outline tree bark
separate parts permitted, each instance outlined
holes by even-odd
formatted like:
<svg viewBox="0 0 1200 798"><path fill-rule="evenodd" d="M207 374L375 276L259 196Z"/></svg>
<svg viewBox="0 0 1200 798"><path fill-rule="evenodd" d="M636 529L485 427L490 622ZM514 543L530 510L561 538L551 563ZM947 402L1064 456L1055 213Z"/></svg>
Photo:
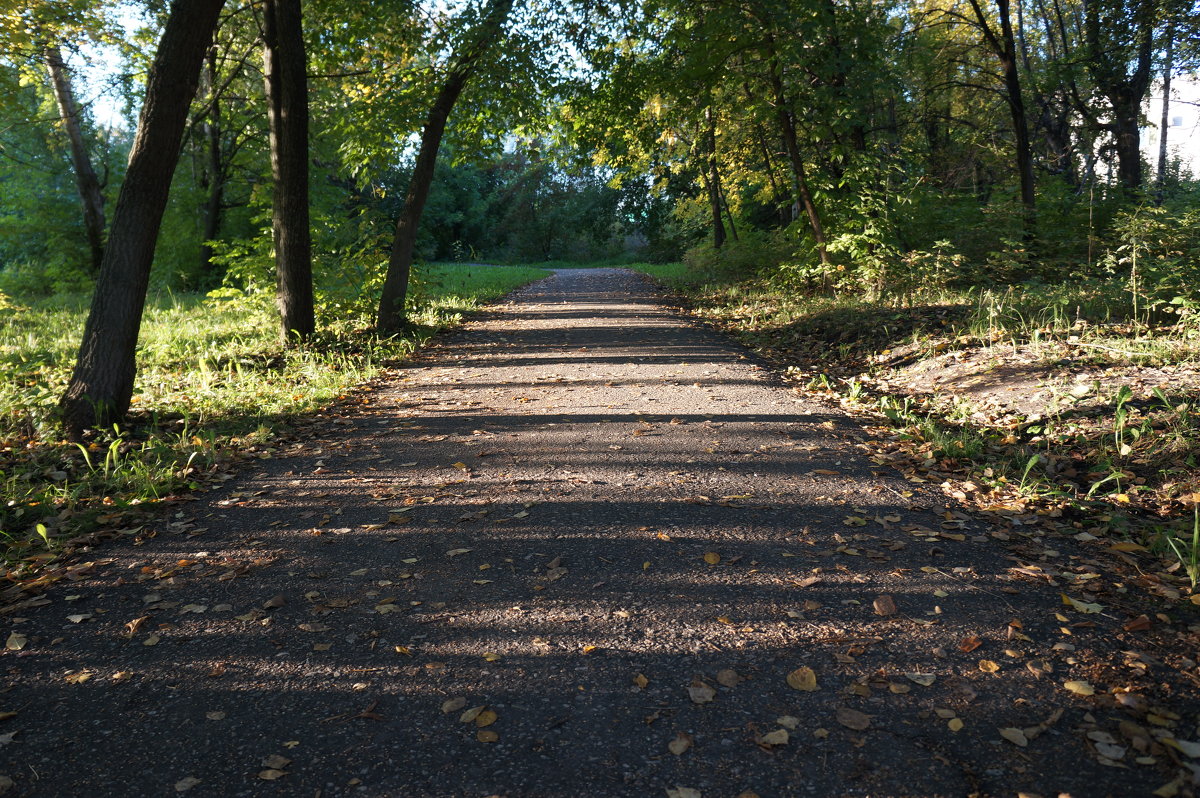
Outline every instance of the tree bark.
<svg viewBox="0 0 1200 798"><path fill-rule="evenodd" d="M70 76L57 45L49 44L44 47L43 56L50 78L61 121L67 135L76 184L82 207L84 223L93 271L98 272L103 261L105 217L103 193L82 135L81 110L74 96Z"/></svg>
<svg viewBox="0 0 1200 798"><path fill-rule="evenodd" d="M1019 180L1021 199L1025 212L1025 231L1027 238L1032 236L1036 217L1036 201L1032 151L1028 129L1028 124L1021 86L1014 33L1011 19L1010 0L996 0L1001 28L999 37L993 30L977 0L969 0L982 32L985 42L1001 63L1006 98L1014 133L1015 158Z"/></svg>
<svg viewBox="0 0 1200 798"><path fill-rule="evenodd" d="M449 115L479 61L499 37L513 5L513 0L493 0L472 44L456 58L430 110L422 134L420 146L406 194L404 207L398 219L376 320L377 331L384 335L399 332L406 324L406 296L419 224L432 182L438 153Z"/></svg>
<svg viewBox="0 0 1200 798"><path fill-rule="evenodd" d="M1096 84L1096 89L1109 100L1112 122L1108 127L1114 135L1114 146L1118 160L1117 178L1127 197L1135 197L1142 188L1142 169L1139 128L1141 104L1150 86L1155 22L1157 18L1157 4L1152 0L1135 0L1127 15L1112 14L1101 18L1102 10L1097 0L1086 0L1083 4L1084 34L1087 50L1086 65ZM1125 42L1117 41L1122 36L1128 37Z"/></svg>
<svg viewBox="0 0 1200 798"><path fill-rule="evenodd" d="M276 301L281 320L280 337L286 345L306 340L315 330L309 206L308 108L307 83L300 0L264 0L264 77L267 100L273 182L273 234L277 280Z"/></svg>
<svg viewBox="0 0 1200 798"><path fill-rule="evenodd" d="M77 362L60 406L68 428L75 434L90 426L105 425L121 420L129 408L136 370L135 353L156 241L183 135L189 104L196 91L200 68L225 0L174 0L149 75L144 102L125 177L119 195Z"/></svg>
<svg viewBox="0 0 1200 798"><path fill-rule="evenodd" d="M792 168L794 193L797 201L801 204L808 219L822 267L830 264L823 227L809 188L803 161L799 148L794 120L783 87L778 60L775 55L773 41L768 41L769 51L769 79L771 84L776 112L784 140L785 147Z"/></svg>
<svg viewBox="0 0 1200 798"><path fill-rule="evenodd" d="M201 273L210 282L215 282L216 268L212 260L214 252L211 243L219 237L223 207L226 176L222 147L221 111L218 84L216 48L210 48L207 59L206 70L203 81L208 90L210 104L208 117L204 126L207 163L205 171L206 188L208 192L203 211L203 240L200 253Z"/></svg>
<svg viewBox="0 0 1200 798"><path fill-rule="evenodd" d="M710 106L705 111L706 129L704 138L706 154L708 177L706 181L710 209L714 249L719 249L724 245L726 238L726 233L723 221L720 177L716 152L716 122Z"/></svg>
<svg viewBox="0 0 1200 798"><path fill-rule="evenodd" d="M213 249L209 242L215 240L219 234L224 185L223 162L221 150L221 112L217 86L216 47L209 50L201 82L209 97L209 110L203 129L205 136L206 162L201 185L208 191L203 210L203 239L200 252L201 274L211 278L215 269L212 259Z"/></svg>
<svg viewBox="0 0 1200 798"><path fill-rule="evenodd" d="M1163 96L1161 108L1160 130L1155 199L1157 205L1161 205L1164 197L1169 153L1168 148L1168 139L1171 84L1174 61L1174 41L1175 25L1173 19L1168 25L1166 33L1167 38L1163 69Z"/></svg>

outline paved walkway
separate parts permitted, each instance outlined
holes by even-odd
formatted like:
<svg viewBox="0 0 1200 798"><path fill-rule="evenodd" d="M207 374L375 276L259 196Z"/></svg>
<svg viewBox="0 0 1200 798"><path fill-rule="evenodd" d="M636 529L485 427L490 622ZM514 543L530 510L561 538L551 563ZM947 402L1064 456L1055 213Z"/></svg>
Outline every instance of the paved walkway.
<svg viewBox="0 0 1200 798"><path fill-rule="evenodd" d="M1159 765L1139 766L1119 723L1135 721L1109 693L1132 665L1087 647L1121 633L1119 619L1062 606L1060 591L970 520L871 458L848 419L783 387L744 350L665 306L652 286L628 271L560 270L426 351L353 412L330 418L305 440L160 523L152 539L97 549L94 566L3 621L28 642L3 654L0 733L0 771L15 782L11 794L46 796L206 795L363 796L724 796L1146 794L1175 774ZM1092 681L1095 697L1064 690L1064 680ZM1122 768L1099 761L1121 748Z"/></svg>

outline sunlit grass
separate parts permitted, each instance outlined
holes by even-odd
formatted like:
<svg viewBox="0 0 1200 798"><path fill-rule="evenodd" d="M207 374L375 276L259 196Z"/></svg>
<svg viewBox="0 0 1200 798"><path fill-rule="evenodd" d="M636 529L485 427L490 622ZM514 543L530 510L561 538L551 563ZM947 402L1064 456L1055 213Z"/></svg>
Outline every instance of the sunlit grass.
<svg viewBox="0 0 1200 798"><path fill-rule="evenodd" d="M411 329L404 335L381 338L370 331L369 301L354 304L357 312L333 301L319 309L320 327L312 342L302 347L284 348L278 339L278 322L268 297L209 298L202 295L158 295L148 300L138 347L138 373L128 426L92 434L81 447L66 440L56 420L56 404L68 382L88 309L87 297L57 297L24 305L17 299L0 311L0 469L0 537L13 552L40 543L36 530L40 523L54 540L87 529L99 511L153 501L183 487L199 485L219 460L271 440L278 426L333 402L410 353L437 330L459 323L465 313L547 273L535 268L438 265L421 270L410 315Z"/></svg>

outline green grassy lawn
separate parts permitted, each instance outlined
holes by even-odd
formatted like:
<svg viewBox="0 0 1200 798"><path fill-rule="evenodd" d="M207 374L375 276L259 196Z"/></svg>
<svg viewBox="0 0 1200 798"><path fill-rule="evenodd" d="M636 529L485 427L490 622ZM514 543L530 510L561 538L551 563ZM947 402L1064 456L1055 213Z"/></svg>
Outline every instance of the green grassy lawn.
<svg viewBox="0 0 1200 798"><path fill-rule="evenodd" d="M93 434L80 445L67 441L55 419L55 406L64 389L77 351L88 306L86 297L57 297L24 304L17 300L0 301L0 489L0 542L14 558L47 548L95 527L98 519L115 522L119 511L160 500L177 491L201 487L232 456L267 446L283 425L333 402L410 353L436 331L458 323L466 312L549 273L537 268L430 265L419 273L409 334L382 339L370 332L369 305L328 300L319 307L319 334L304 348L284 349L277 339L277 322L269 297L215 299L199 295L158 295L148 301L139 343L137 382L128 425Z"/></svg>

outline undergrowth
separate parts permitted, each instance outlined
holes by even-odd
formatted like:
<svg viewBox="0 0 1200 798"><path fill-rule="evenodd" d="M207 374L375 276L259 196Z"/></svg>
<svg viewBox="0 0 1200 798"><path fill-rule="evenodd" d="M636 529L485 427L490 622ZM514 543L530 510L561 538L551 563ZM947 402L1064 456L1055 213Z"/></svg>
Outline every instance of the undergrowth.
<svg viewBox="0 0 1200 798"><path fill-rule="evenodd" d="M695 314L724 328L783 367L798 384L879 421L882 434L901 443L911 461L950 477L961 497L984 509L1041 513L1080 533L1133 541L1171 557L1190 575L1196 562L1195 508L1200 496L1200 376L1191 365L1200 360L1200 320L1196 302L1183 296L1152 304L1124 283L1100 280L964 290L910 291L869 300L858 294L796 291L780 280L749 278L669 264L637 267L685 297ZM1015 361L1041 378L1052 395L1044 411L1026 414L1004 410L947 387L920 391L911 385L907 375L938 358L999 370ZM1103 376L1055 389L1049 375L1075 371Z"/></svg>

